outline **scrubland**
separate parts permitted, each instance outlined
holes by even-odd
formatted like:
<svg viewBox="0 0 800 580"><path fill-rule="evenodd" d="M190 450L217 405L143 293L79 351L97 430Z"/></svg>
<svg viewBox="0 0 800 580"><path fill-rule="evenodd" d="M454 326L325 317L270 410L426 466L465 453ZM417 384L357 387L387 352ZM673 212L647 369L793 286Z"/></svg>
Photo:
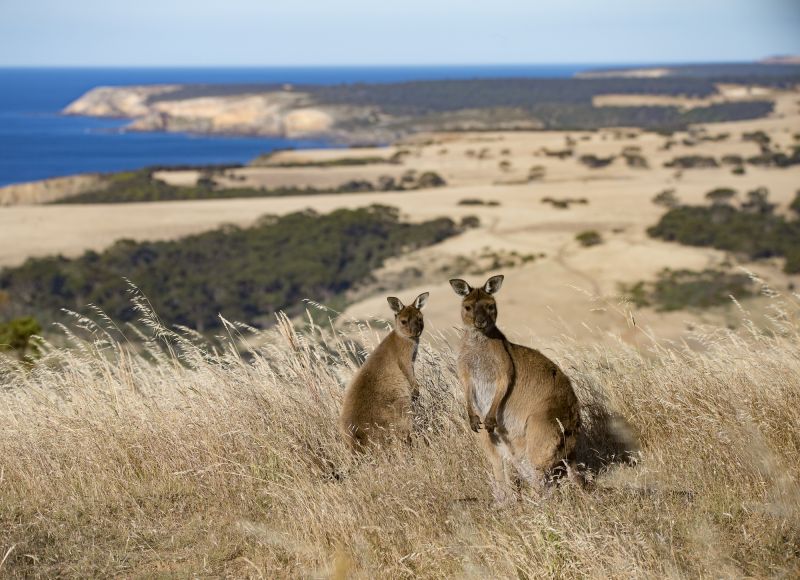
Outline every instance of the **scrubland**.
<svg viewBox="0 0 800 580"><path fill-rule="evenodd" d="M226 322L224 336L212 347L192 331L164 329L144 298L133 292L142 320L119 330L97 313L97 323L78 317L64 331L66 346L43 345L44 355L33 368L2 361L0 400L0 573L12 577L185 577L189 576L385 578L424 577L568 578L575 577L796 577L800 569L800 362L798 319L800 297L768 291L771 307L767 318L747 318L740 329L696 328L702 351L653 339L640 348L575 338L596 331L578 325L546 350L575 382L586 428L579 457L595 481L586 491L566 483L539 497L524 489L520 501L503 508L492 507L486 464L467 425L447 333L428 328L416 368L423 390L415 412L414 443L353 459L335 428L343 388L364 354L377 344L384 326L341 322L337 325L293 324L282 316L269 332Z"/></svg>

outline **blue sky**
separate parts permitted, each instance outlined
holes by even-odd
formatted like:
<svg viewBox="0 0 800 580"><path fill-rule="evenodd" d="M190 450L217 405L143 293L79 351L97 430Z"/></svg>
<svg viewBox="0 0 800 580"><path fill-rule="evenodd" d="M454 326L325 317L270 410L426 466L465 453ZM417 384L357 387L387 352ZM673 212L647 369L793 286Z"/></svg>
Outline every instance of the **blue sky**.
<svg viewBox="0 0 800 580"><path fill-rule="evenodd" d="M800 0L500 0L481 1L409 0L75 0L0 0L0 66L35 65L102 66L209 66L407 64L619 63L698 62L751 60L774 54L800 54Z"/></svg>

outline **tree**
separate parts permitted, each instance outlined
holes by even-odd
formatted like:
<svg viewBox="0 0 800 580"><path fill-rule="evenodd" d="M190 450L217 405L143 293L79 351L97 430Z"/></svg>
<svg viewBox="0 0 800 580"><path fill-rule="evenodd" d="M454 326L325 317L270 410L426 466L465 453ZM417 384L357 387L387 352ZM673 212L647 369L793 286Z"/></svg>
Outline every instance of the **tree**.
<svg viewBox="0 0 800 580"><path fill-rule="evenodd" d="M737 195L737 191L731 188L717 188L710 191L705 194L706 199L710 200L714 204L727 204Z"/></svg>

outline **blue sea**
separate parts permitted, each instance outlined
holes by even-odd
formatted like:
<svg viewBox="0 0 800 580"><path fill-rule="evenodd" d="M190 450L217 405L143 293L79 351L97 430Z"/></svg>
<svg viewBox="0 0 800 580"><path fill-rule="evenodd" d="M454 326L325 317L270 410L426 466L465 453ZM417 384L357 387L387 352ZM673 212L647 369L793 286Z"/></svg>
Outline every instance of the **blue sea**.
<svg viewBox="0 0 800 580"><path fill-rule="evenodd" d="M244 163L260 154L279 148L293 147L298 148L333 146L326 142L261 138L213 137L187 134L126 132L127 120L64 116L59 111L93 87L142 84L187 83L273 83L322 84L395 82L414 80L486 78L564 78L594 67L590 65L548 66L527 66L370 67L234 68L144 68L119 69L97 68L0 68L0 185L86 172L106 172L140 168L149 165Z"/></svg>

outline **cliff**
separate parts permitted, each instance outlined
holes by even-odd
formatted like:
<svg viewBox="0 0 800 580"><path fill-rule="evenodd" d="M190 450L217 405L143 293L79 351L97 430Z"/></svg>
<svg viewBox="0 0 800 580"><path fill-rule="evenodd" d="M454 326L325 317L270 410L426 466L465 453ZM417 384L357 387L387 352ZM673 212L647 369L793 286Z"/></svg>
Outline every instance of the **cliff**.
<svg viewBox="0 0 800 580"><path fill-rule="evenodd" d="M336 122L350 117L342 107L315 107L307 94L290 90L279 90L250 94L240 94L169 99L169 94L182 88L178 85L161 85L163 86L103 87L93 89L65 108L63 114L108 117L122 117L132 119L129 129L143 131L173 131L224 134L253 135L294 138L334 136Z"/></svg>

